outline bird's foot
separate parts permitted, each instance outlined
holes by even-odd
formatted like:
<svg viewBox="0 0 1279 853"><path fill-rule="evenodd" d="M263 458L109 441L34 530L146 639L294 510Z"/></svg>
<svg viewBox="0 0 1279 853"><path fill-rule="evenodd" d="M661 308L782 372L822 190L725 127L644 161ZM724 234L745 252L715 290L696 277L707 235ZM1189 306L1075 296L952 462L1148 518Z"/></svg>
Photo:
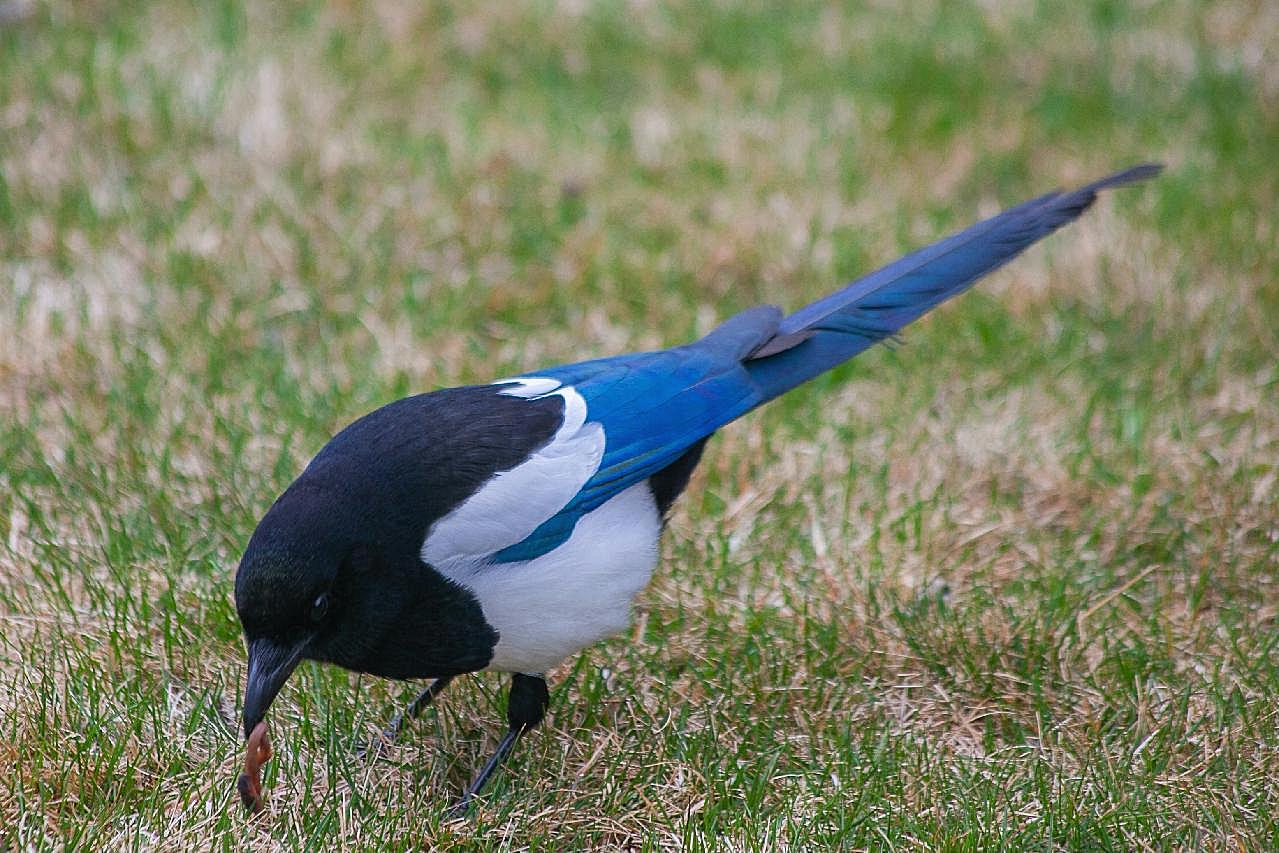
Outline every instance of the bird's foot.
<svg viewBox="0 0 1279 853"><path fill-rule="evenodd" d="M366 758L377 759L396 743L406 721L417 718L447 686L454 676L445 676L434 680L400 713L396 715L386 727L377 735L365 741L356 748L356 756L362 759Z"/></svg>
<svg viewBox="0 0 1279 853"><path fill-rule="evenodd" d="M543 719L549 700L549 692L544 678L539 675L514 674L508 705L508 718L509 728L494 753L458 801L447 810L446 816L451 819L461 818L467 815L477 795L481 792L497 769L509 755L520 735L536 726Z"/></svg>
<svg viewBox="0 0 1279 853"><path fill-rule="evenodd" d="M453 818L462 817L467 814L474 800L487 784L490 778L512 750L523 729L511 728L502 739L494 753L474 780L468 787L458 802L451 806L447 813L448 817Z"/></svg>

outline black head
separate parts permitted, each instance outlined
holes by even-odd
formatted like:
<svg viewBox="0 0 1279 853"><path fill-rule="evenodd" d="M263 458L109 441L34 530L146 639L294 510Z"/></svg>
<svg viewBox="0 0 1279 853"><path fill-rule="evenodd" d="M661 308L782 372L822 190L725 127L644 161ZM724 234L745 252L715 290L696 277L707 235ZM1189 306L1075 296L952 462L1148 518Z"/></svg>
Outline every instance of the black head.
<svg viewBox="0 0 1279 853"><path fill-rule="evenodd" d="M378 602L359 592L377 585L376 575L384 558L377 547L358 535L348 519L341 494L300 480L281 496L258 525L241 560L235 583L236 604L248 648L249 665L244 708L245 737L262 718L287 678L302 659L327 657L323 651L350 646L345 637L370 638L370 632L395 618L395 602ZM359 650L351 648L343 657L358 663Z"/></svg>
<svg viewBox="0 0 1279 853"><path fill-rule="evenodd" d="M252 536L236 575L236 605L245 634L249 661L244 708L245 737L255 727L301 659L328 661L352 670L395 678L434 677L474 671L487 665L497 638L472 595L423 563L412 548L396 547L347 492L312 486L304 475L266 514ZM351 519L364 520L368 526L351 525Z"/></svg>

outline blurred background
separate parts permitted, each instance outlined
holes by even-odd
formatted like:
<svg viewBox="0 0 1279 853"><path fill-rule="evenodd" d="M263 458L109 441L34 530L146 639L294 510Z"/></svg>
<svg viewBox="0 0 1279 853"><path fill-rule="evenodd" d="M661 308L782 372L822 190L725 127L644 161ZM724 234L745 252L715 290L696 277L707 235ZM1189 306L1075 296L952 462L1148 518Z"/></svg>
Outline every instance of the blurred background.
<svg viewBox="0 0 1279 853"><path fill-rule="evenodd" d="M861 847L1276 847L1279 531L1279 250L1279 5L1267 2L814 2L188 3L0 2L0 802L0 847L441 846L745 849ZM500 681L487 675L446 696L390 759L366 764L351 752L412 690L311 665L276 705L267 821L246 822L231 791L241 749L233 727L244 658L230 590L235 564L257 518L333 432L370 409L403 395L611 353L679 344L759 301L795 308L900 255L1028 197L1149 159L1169 164L1157 181L1110 195L1082 220L908 331L901 346L879 348L724 431L670 523L662 567L640 602L634 629L555 674L553 712L470 824L443 823L440 812L499 734Z"/></svg>

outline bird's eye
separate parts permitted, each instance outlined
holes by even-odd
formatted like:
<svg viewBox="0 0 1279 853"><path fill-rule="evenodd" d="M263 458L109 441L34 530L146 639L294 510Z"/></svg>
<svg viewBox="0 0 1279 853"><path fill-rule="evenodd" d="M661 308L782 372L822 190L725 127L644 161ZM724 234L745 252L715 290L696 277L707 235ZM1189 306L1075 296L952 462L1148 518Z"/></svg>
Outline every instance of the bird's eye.
<svg viewBox="0 0 1279 853"><path fill-rule="evenodd" d="M310 621L314 624L318 625L323 621L327 614L329 609L329 598L327 594L322 594L315 599L312 606L310 616Z"/></svg>

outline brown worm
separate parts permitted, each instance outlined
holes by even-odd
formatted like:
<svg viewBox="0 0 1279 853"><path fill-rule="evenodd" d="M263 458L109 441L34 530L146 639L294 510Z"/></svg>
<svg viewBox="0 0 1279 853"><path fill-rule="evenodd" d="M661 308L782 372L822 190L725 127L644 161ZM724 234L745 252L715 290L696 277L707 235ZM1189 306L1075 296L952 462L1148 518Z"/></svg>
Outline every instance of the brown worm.
<svg viewBox="0 0 1279 853"><path fill-rule="evenodd" d="M237 789L244 807L255 814L260 813L264 807L261 779L261 768L268 761L272 754L265 721L261 721L253 730L247 742L244 769L237 779Z"/></svg>

